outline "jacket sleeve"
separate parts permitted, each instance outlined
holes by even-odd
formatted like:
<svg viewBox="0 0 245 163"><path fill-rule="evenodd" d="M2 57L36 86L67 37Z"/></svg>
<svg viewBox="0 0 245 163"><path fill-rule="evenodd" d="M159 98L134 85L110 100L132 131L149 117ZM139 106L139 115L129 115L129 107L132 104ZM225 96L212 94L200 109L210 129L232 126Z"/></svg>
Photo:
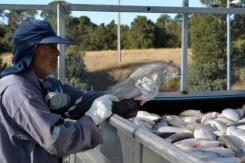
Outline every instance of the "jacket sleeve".
<svg viewBox="0 0 245 163"><path fill-rule="evenodd" d="M81 90L74 87L67 83L63 82L62 84L62 88L64 92L70 95L71 99L71 103L74 103L77 99L87 93L86 92L85 90Z"/></svg>
<svg viewBox="0 0 245 163"><path fill-rule="evenodd" d="M43 100L43 98L33 93L27 93L32 90L24 91L21 89L16 92L14 96L9 93L13 88L9 89L9 91L6 91L7 94L3 100L5 103L5 107L8 108L9 115L17 122L19 126L23 129L40 145L50 153L54 155L62 157L72 153L83 151L94 147L103 142L102 136L99 130L90 117L84 116L76 121L67 119L63 119L60 115L49 112L49 108Z"/></svg>

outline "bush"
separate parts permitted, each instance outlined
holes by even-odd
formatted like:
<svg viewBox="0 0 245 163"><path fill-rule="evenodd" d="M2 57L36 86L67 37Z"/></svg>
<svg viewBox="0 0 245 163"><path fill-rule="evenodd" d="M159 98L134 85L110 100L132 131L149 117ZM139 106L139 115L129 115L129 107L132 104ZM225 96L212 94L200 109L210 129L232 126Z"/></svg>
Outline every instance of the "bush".
<svg viewBox="0 0 245 163"><path fill-rule="evenodd" d="M74 46L70 46L66 51L65 59L66 65L66 76L65 80L71 84L75 87L82 89L85 89L89 87L88 82L85 77L86 72L86 68L82 57L79 51L79 47Z"/></svg>

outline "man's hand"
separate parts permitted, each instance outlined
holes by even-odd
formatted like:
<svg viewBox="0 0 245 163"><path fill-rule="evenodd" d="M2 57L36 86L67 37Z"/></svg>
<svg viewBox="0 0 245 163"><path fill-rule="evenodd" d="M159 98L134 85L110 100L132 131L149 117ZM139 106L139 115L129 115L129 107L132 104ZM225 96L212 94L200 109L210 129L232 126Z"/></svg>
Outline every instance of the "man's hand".
<svg viewBox="0 0 245 163"><path fill-rule="evenodd" d="M95 99L90 108L85 114L86 115L91 117L95 123L97 125L104 121L106 119L111 116L112 112L112 106L113 102L116 102L120 100L115 96L108 94L97 98L98 99Z"/></svg>

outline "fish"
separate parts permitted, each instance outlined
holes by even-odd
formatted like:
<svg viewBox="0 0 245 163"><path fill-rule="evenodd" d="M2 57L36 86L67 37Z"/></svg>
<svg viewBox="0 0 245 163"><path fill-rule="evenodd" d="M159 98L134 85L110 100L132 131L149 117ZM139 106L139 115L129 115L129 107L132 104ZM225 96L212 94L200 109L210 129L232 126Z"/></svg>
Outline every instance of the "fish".
<svg viewBox="0 0 245 163"><path fill-rule="evenodd" d="M154 124L156 125L153 125L152 129L155 130L156 130L161 127L164 126L168 126L168 124L166 120L162 119L159 120L159 121Z"/></svg>
<svg viewBox="0 0 245 163"><path fill-rule="evenodd" d="M185 122L190 123L201 123L201 121L200 117L181 117Z"/></svg>
<svg viewBox="0 0 245 163"><path fill-rule="evenodd" d="M218 117L219 114L220 116L220 113L216 112L211 112L204 114L201 119L201 123L205 123L207 120L214 119Z"/></svg>
<svg viewBox="0 0 245 163"><path fill-rule="evenodd" d="M201 148L200 151L208 151L213 152L217 154L218 154L219 157L230 157L235 156L235 154L231 149L222 147L204 147L206 148Z"/></svg>
<svg viewBox="0 0 245 163"><path fill-rule="evenodd" d="M245 142L245 131L234 126L231 126L227 128L227 135L232 135L237 137L243 141L244 144Z"/></svg>
<svg viewBox="0 0 245 163"><path fill-rule="evenodd" d="M176 133L166 138L165 141L169 142L170 143L175 143L175 142L190 138L193 138L194 137L193 133L188 133L184 132L182 133Z"/></svg>
<svg viewBox="0 0 245 163"><path fill-rule="evenodd" d="M139 112L138 110L136 117L147 120L153 121L157 121L161 119L161 118L158 114L152 113L148 113L150 112L140 110Z"/></svg>
<svg viewBox="0 0 245 163"><path fill-rule="evenodd" d="M245 146L243 142L238 138L234 136L228 135L223 135L218 137L218 141L220 141L224 143L226 147L232 150L235 154L235 155L239 157L244 156L245 152L244 150L245 148L244 149Z"/></svg>
<svg viewBox="0 0 245 163"><path fill-rule="evenodd" d="M190 151L189 154L194 157L201 159L209 158L218 157L218 154L214 152L210 151L196 150L192 151Z"/></svg>
<svg viewBox="0 0 245 163"><path fill-rule="evenodd" d="M231 120L236 121L240 120L241 118L240 113L238 112L234 109L226 108L228 109L224 109L221 113L223 116Z"/></svg>
<svg viewBox="0 0 245 163"><path fill-rule="evenodd" d="M200 128L195 129L194 134L194 138L197 139L214 140L216 140L216 136L213 131L208 129L204 127L200 127Z"/></svg>
<svg viewBox="0 0 245 163"><path fill-rule="evenodd" d="M239 129L245 130L245 125L241 125L236 127L240 128Z"/></svg>
<svg viewBox="0 0 245 163"><path fill-rule="evenodd" d="M245 118L243 118L238 121L239 122L245 122Z"/></svg>
<svg viewBox="0 0 245 163"><path fill-rule="evenodd" d="M195 130L196 129L201 127L204 128L208 128L206 129L213 131L217 131L215 129L208 124L202 124L190 123L192 124L188 124L184 126L181 127L184 128L185 128L194 132Z"/></svg>
<svg viewBox="0 0 245 163"><path fill-rule="evenodd" d="M218 136L226 135L226 131L214 131L214 133L217 137Z"/></svg>
<svg viewBox="0 0 245 163"><path fill-rule="evenodd" d="M214 120L222 121L220 122L222 122L226 124L226 125L230 125L236 122L232 120L222 116L223 115L219 116Z"/></svg>
<svg viewBox="0 0 245 163"><path fill-rule="evenodd" d="M156 131L156 133L160 134L165 133L184 133L182 132L188 133L192 133L190 130L186 129L173 126L161 126L163 127L159 127Z"/></svg>
<svg viewBox="0 0 245 163"><path fill-rule="evenodd" d="M199 139L189 138L191 139L186 139L173 143L175 145L180 148L184 150L189 151L197 149L200 149L206 147L217 147L224 146L224 144L222 142L218 141L212 141Z"/></svg>
<svg viewBox="0 0 245 163"><path fill-rule="evenodd" d="M211 119L207 121L206 120L205 124L210 124L210 125L218 130L222 131L226 131L227 127L228 127L225 123L218 120L215 120Z"/></svg>
<svg viewBox="0 0 245 163"><path fill-rule="evenodd" d="M237 113L241 116L239 117L243 117L244 116L245 110L241 108L237 108L236 110L235 108L236 112L239 112Z"/></svg>
<svg viewBox="0 0 245 163"><path fill-rule="evenodd" d="M189 123L187 123L182 119L178 116L174 115L163 115L162 118L166 120L168 123L168 124L173 126L180 127L187 125Z"/></svg>
<svg viewBox="0 0 245 163"><path fill-rule="evenodd" d="M177 66L172 63L158 62L155 63L147 64L143 66L138 68L130 75L126 78L109 87L105 92L114 95L120 99L127 99L134 98L138 97L142 95L138 88L136 87L135 83L140 80L141 80L145 77L146 77L153 80L153 78L157 75L159 84L162 84L169 80L171 80L179 78L180 74L180 70L178 66Z"/></svg>
<svg viewBox="0 0 245 163"><path fill-rule="evenodd" d="M184 110L186 111L182 111L179 115L179 116L192 117L202 117L203 115L200 110Z"/></svg>

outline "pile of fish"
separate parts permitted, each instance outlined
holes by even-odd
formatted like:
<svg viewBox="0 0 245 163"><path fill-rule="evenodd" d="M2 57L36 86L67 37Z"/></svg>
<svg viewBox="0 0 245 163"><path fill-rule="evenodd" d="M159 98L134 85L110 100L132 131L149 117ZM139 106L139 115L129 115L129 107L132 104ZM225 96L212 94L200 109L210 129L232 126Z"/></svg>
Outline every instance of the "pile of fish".
<svg viewBox="0 0 245 163"><path fill-rule="evenodd" d="M136 117L131 120L134 124L152 132L157 135L163 138L168 142L173 144L179 148L183 150L194 157L198 158L204 161L215 163L230 163L245 162L245 107L233 109L229 108L224 109L221 113L219 112L213 112L203 113L199 110L186 110L182 112L178 115L162 115L162 116L144 111L139 111Z"/></svg>

